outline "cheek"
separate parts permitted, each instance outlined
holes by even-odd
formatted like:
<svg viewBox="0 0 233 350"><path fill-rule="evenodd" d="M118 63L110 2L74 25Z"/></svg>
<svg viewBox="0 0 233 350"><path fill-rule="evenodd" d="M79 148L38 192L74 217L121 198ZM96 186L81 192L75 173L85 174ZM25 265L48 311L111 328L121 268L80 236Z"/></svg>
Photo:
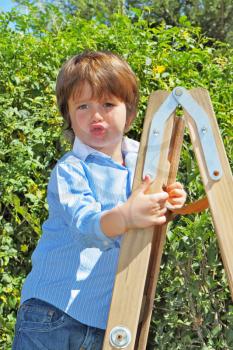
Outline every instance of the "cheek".
<svg viewBox="0 0 233 350"><path fill-rule="evenodd" d="M125 126L127 123L127 112L125 106L122 106L116 114L116 119L115 117L116 123L120 126Z"/></svg>
<svg viewBox="0 0 233 350"><path fill-rule="evenodd" d="M77 128L77 127L81 128L85 126L85 120L87 119L83 117L85 116L79 115L75 114L77 115L72 116L71 120L72 126L73 128Z"/></svg>

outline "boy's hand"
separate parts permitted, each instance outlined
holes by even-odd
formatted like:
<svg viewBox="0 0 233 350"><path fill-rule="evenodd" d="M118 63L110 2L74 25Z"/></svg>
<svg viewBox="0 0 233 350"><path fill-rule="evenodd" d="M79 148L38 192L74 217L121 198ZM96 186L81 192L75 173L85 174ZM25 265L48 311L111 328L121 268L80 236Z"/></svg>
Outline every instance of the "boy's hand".
<svg viewBox="0 0 233 350"><path fill-rule="evenodd" d="M161 225L166 222L166 217L165 215L167 210L166 206L166 202L169 196L167 192L161 192L154 194L146 194L150 186L150 179L147 175L143 182L132 194L129 198L126 203L117 208L121 211L122 216L124 217L125 225L126 230L136 228L144 228L149 227L155 225Z"/></svg>
<svg viewBox="0 0 233 350"><path fill-rule="evenodd" d="M187 194L183 188L183 186L181 183L177 182L174 183L168 186L166 186L165 191L168 193L169 197L167 200L166 205L167 208L172 211L174 209L178 209L182 207L183 207L187 197Z"/></svg>
<svg viewBox="0 0 233 350"><path fill-rule="evenodd" d="M175 183L167 186L166 190L155 194L148 194L147 192L150 186L150 179L147 175L143 182L132 194L125 203L107 211L101 216L101 227L106 236L113 237L125 233L130 229L145 228L156 225L163 225L166 221L166 216L167 208L171 210L182 207L184 205L186 198L186 193L180 183Z"/></svg>

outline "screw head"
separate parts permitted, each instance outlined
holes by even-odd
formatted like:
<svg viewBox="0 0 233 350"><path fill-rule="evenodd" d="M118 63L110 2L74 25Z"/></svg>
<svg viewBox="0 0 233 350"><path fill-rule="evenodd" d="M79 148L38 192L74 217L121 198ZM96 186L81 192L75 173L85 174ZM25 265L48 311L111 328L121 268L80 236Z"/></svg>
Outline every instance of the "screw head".
<svg viewBox="0 0 233 350"><path fill-rule="evenodd" d="M176 96L180 96L184 93L183 92L181 88L176 88L175 90L175 94Z"/></svg>
<svg viewBox="0 0 233 350"><path fill-rule="evenodd" d="M110 333L110 344L114 347L118 349L123 349L127 347L130 344L131 340L131 334L129 329L123 326L117 326L112 329Z"/></svg>
<svg viewBox="0 0 233 350"><path fill-rule="evenodd" d="M155 129L154 128L153 133L156 137L157 136L159 135L159 130Z"/></svg>
<svg viewBox="0 0 233 350"><path fill-rule="evenodd" d="M201 129L201 131L204 135L205 134L207 133L207 129L204 125Z"/></svg>

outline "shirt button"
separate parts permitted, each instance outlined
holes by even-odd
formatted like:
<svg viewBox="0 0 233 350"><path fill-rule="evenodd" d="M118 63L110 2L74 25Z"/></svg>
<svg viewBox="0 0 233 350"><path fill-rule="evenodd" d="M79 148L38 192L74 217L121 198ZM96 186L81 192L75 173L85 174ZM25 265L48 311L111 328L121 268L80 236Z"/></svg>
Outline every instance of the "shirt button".
<svg viewBox="0 0 233 350"><path fill-rule="evenodd" d="M108 245L108 241L104 241L103 243L105 247L106 246Z"/></svg>

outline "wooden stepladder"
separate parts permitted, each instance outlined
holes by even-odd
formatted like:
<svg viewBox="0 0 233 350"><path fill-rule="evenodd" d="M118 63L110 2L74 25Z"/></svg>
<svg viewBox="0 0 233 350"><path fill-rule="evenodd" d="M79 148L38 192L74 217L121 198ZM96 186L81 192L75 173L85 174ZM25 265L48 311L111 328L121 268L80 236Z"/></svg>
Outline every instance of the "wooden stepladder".
<svg viewBox="0 0 233 350"><path fill-rule="evenodd" d="M228 279L231 295L233 300L233 179L208 92L204 89L198 88L188 91L182 87L177 87L170 93L163 91L158 91L151 94L149 102L143 129L133 187L133 191L139 186L145 174L149 174L152 180L149 192L153 193L161 191L164 184L169 184L175 181L180 157L185 121L189 128L191 138L207 197L184 207L176 213L183 214L201 211L209 206L213 219L222 258ZM167 223L162 226L157 226L146 229L132 230L125 234L123 239L113 293L107 328L104 341L103 350L121 349L134 350L145 350L147 341L155 293L166 234ZM181 106L184 111L184 118L174 116L177 106ZM167 222L174 215L169 213Z"/></svg>

